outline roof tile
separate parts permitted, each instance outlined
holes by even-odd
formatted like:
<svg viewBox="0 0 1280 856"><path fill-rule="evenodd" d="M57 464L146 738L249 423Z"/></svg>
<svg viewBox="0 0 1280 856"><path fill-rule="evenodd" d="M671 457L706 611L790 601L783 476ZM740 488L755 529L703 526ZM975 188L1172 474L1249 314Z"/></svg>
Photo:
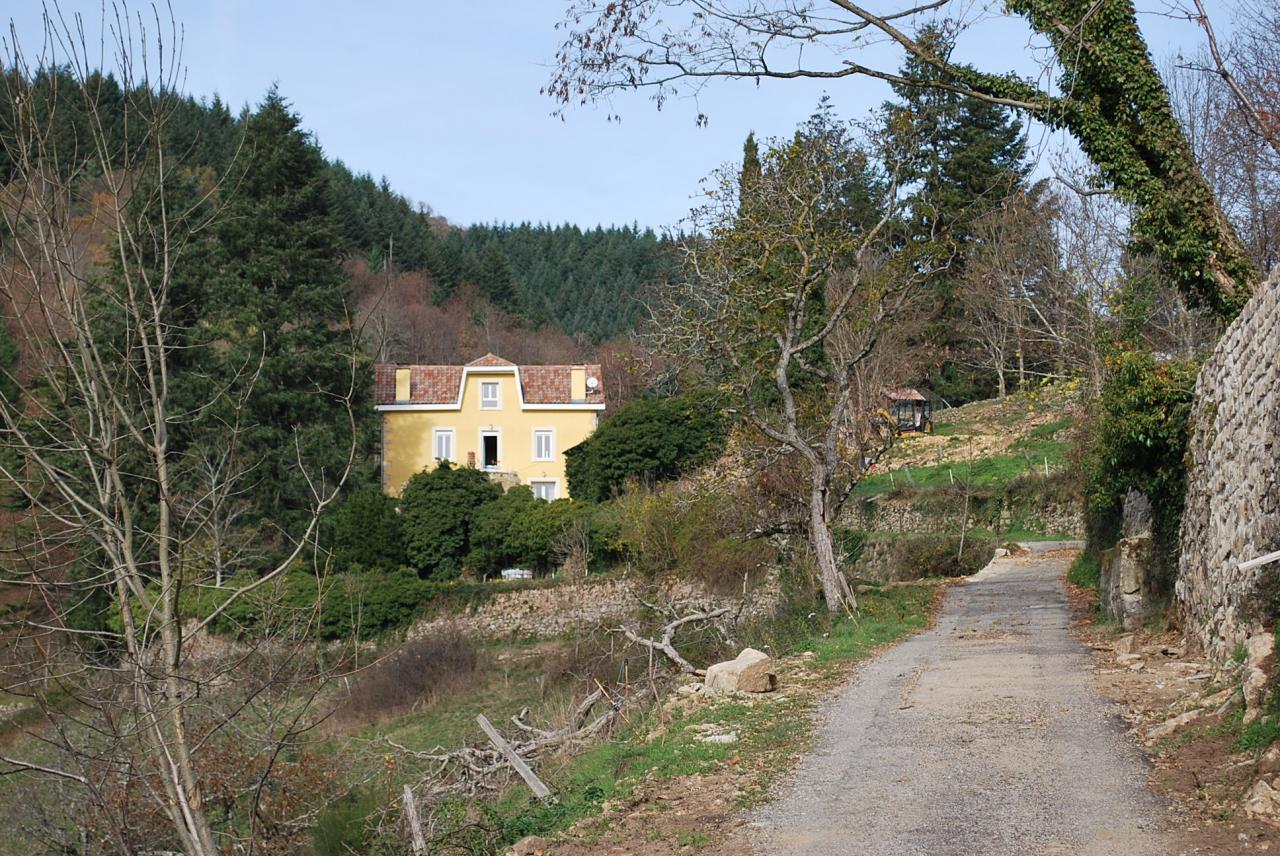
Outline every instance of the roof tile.
<svg viewBox="0 0 1280 856"><path fill-rule="evenodd" d="M401 365L380 363L375 366L375 404L453 404L457 402L461 388L464 367L455 365ZM566 365L518 366L491 353L467 364L467 368L516 368L521 382L523 400L527 404L605 403L604 383L600 364L588 364L584 366L587 378L597 380L594 390L588 382L585 400L574 401L571 397L571 370L576 366ZM410 396L407 401L395 399L397 369L410 369Z"/></svg>

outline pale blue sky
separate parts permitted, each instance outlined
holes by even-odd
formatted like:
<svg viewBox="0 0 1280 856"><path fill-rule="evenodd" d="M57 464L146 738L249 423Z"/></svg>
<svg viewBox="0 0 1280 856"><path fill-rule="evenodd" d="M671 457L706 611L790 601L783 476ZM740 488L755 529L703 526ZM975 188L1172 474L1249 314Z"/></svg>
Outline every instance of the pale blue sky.
<svg viewBox="0 0 1280 856"><path fill-rule="evenodd" d="M564 122L550 115L554 105L539 93L560 38L554 27L567 4L562 0L500 0L490 3L394 0L358 3L310 0L171 0L176 17L184 25L188 91L198 96L218 93L235 108L257 102L275 81L327 152L358 171L387 176L395 189L458 224L495 221L573 222L583 225L636 222L657 228L674 225L688 210L701 178L721 163L738 157L748 130L764 136L788 134L827 91L841 115L855 119L879 104L889 93L884 85L857 77L834 82L715 82L698 102L669 103L661 113L641 94L622 95L613 102L624 121L608 123L605 109L573 109ZM988 69L1035 72L1025 30L1018 23L996 20L983 25L962 52ZM1192 27L1153 13L1141 19L1157 58L1199 46L1199 33ZM18 0L12 15L20 37L28 44L39 37L40 0ZM99 0L63 0L64 12L84 11L89 27L98 26ZM693 120L699 109L710 115L709 126L697 129ZM1140 8L1164 10L1163 0L1140 0ZM1050 142L1033 133L1033 148L1042 152Z"/></svg>

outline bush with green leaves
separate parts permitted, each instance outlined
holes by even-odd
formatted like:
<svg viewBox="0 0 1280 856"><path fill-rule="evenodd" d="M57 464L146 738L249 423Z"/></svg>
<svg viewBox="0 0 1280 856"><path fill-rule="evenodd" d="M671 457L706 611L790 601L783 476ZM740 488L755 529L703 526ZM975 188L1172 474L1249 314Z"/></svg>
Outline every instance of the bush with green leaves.
<svg viewBox="0 0 1280 856"><path fill-rule="evenodd" d="M509 567L521 567L545 571L554 565L556 545L574 515L589 513L589 507L563 500L548 502L536 498L527 485L516 485L507 490L503 495L477 509L471 527L471 550L467 559L467 566L485 576Z"/></svg>
<svg viewBox="0 0 1280 856"><path fill-rule="evenodd" d="M256 637L282 631L293 633L305 628L309 635L325 640L372 638L408 626L439 593L440 586L419 578L414 569L404 568L389 572L317 576L308 569L299 567L231 603L211 624L210 629L216 633L241 637ZM202 617L208 616L226 600L228 589L207 588L200 590L193 612Z"/></svg>
<svg viewBox="0 0 1280 856"><path fill-rule="evenodd" d="M724 448L728 421L709 393L692 393L668 398L645 398L628 403L606 421L586 441L566 451L566 470L571 495L577 500L602 501L621 492L628 480L651 484L676 477L716 458Z"/></svg>
<svg viewBox="0 0 1280 856"><path fill-rule="evenodd" d="M400 497L400 507L407 559L426 578L437 580L452 579L460 573L463 561L471 549L471 532L475 513L480 507L502 496L502 489L483 472L471 467L454 467L447 461L441 461L435 469L419 472L409 479Z"/></svg>
<svg viewBox="0 0 1280 856"><path fill-rule="evenodd" d="M405 553L401 520L394 498L387 496L377 485L369 485L353 492L333 515L331 527L331 542L334 560L339 570L351 570L356 567L386 570L398 568L405 564Z"/></svg>
<svg viewBox="0 0 1280 856"><path fill-rule="evenodd" d="M1086 462L1086 491L1090 523L1090 540L1114 541L1119 535L1120 510L1127 494L1133 488L1148 494L1156 513L1154 523L1156 545L1166 572L1170 569L1183 509L1185 480L1184 457L1189 436L1195 383L1200 364L1187 360L1159 360L1149 352L1126 351L1109 360L1110 375L1105 382L1093 422L1090 453ZM1111 543L1091 544L1096 549L1105 549Z"/></svg>
<svg viewBox="0 0 1280 856"><path fill-rule="evenodd" d="M759 579L776 554L768 539L746 537L754 522L752 507L742 497L715 490L696 492L681 490L674 484L655 489L634 490L608 504L614 507L619 528L619 546L633 567L650 576L672 575L699 581L710 590L721 593L741 591L743 585Z"/></svg>

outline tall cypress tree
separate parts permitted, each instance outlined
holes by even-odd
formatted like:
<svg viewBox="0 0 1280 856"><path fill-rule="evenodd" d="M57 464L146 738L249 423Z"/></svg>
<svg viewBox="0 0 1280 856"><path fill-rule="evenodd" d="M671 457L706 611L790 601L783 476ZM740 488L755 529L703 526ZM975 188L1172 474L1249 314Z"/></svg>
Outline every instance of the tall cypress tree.
<svg viewBox="0 0 1280 856"><path fill-rule="evenodd" d="M759 156L758 145L753 132L749 132L744 142L742 164L739 181L740 185L740 197L745 194L746 190L754 180L761 175L761 165Z"/></svg>

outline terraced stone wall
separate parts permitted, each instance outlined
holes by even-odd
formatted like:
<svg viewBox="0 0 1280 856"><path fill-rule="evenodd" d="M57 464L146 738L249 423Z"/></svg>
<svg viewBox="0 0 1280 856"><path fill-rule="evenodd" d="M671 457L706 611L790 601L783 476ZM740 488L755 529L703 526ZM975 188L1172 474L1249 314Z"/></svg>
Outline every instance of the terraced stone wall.
<svg viewBox="0 0 1280 856"><path fill-rule="evenodd" d="M1195 423L1187 454L1188 481L1180 544L1181 552L1176 592L1188 639L1199 644L1212 660L1224 663L1249 637L1275 631L1259 613L1261 583L1264 590L1280 572L1280 563L1243 572L1238 565L1280 548L1280 273L1273 273L1226 333L1199 374L1196 389Z"/></svg>

